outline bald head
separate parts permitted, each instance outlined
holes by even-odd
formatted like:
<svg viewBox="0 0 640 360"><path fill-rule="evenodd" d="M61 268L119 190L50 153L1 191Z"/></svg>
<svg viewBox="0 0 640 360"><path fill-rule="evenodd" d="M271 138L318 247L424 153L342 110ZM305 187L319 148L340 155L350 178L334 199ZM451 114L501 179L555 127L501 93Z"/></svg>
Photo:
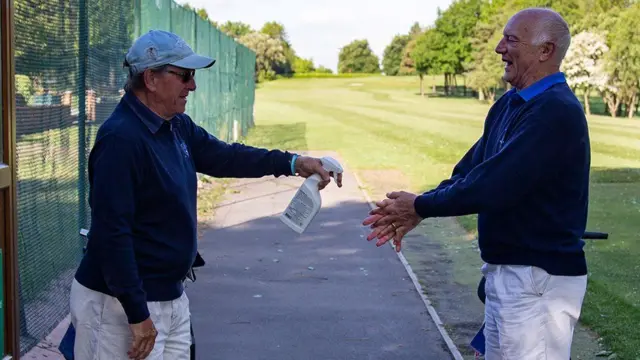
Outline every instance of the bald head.
<svg viewBox="0 0 640 360"><path fill-rule="evenodd" d="M541 78L559 71L563 60L570 44L570 34L568 25L560 15L551 9L541 8L529 8L519 12L510 18L503 31L503 37L497 45L495 51L500 54L505 65L504 80L519 89L523 89Z"/></svg>
<svg viewBox="0 0 640 360"><path fill-rule="evenodd" d="M539 46L547 43L551 43L555 45L555 54L551 60L560 64L564 58L569 47L571 39L570 31L567 22L563 19L561 15L549 8L528 8L517 13L513 16L512 20L522 21L530 31L530 41L532 45Z"/></svg>

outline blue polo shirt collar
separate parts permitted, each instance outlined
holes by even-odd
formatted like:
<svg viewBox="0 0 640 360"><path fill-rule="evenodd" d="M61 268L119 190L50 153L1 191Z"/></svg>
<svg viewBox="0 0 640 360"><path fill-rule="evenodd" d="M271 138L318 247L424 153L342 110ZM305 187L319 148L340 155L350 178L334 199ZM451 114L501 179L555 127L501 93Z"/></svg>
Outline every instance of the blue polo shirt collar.
<svg viewBox="0 0 640 360"><path fill-rule="evenodd" d="M528 87L517 92L520 97L526 102L530 100L536 96L542 93L552 86L557 84L566 82L565 76L563 72L557 72L541 79L536 82Z"/></svg>
<svg viewBox="0 0 640 360"><path fill-rule="evenodd" d="M156 114L152 111L144 104L131 92L126 92L122 99L129 105L132 110L138 117L147 127L153 134L157 133L166 120L162 118Z"/></svg>

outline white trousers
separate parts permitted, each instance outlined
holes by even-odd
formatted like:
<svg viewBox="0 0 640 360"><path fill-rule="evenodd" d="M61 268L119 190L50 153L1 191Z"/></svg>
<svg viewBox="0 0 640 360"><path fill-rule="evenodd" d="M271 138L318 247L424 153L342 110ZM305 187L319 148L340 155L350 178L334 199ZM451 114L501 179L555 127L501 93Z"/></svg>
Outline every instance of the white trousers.
<svg viewBox="0 0 640 360"><path fill-rule="evenodd" d="M484 333L486 343L485 360L569 360L574 329L581 312L581 309L587 286L587 276L559 276L551 275L541 268L529 266L494 265L486 264L481 269L486 278L485 327Z"/></svg>
<svg viewBox="0 0 640 360"><path fill-rule="evenodd" d="M74 350L74 359L79 360L129 360L127 353L130 349L132 344L132 336L125 312L119 301L115 298L86 288L74 279L72 284L70 299L71 321L76 331ZM151 360L189 360L191 342L189 300L184 292L181 297L173 301L153 302L148 302L148 307L151 319L158 332L153 350L146 359Z"/></svg>

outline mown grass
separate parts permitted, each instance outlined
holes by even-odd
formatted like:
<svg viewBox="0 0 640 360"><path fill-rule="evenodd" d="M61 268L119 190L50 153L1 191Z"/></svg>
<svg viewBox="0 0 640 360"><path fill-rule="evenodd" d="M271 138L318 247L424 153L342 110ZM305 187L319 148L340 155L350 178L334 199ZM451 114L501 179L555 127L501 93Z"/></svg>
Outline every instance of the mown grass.
<svg viewBox="0 0 640 360"><path fill-rule="evenodd" d="M469 98L418 97L418 82L416 78L363 77L350 79L288 79L262 85L256 96L256 127L249 132L246 142L253 145L285 149L338 151L355 171L381 170L399 170L408 178L407 189L416 192L427 190L449 176L453 166L481 134L484 118L490 106ZM623 359L637 359L640 355L640 274L640 244L637 240L640 224L636 221L640 214L640 120L592 116L589 118L592 144L592 171L589 230L610 232L610 239L606 241L588 241L586 247L590 271L589 287L581 320L602 336L609 347ZM451 255L457 270L456 282L477 285L479 256L471 241L454 230L437 236L448 248L455 249ZM457 218L459 224L470 233L475 233L475 215ZM429 89L439 79L426 77L425 89ZM442 226L441 220L428 223L428 227ZM380 193L395 189L373 189ZM366 185L375 188L375 181Z"/></svg>

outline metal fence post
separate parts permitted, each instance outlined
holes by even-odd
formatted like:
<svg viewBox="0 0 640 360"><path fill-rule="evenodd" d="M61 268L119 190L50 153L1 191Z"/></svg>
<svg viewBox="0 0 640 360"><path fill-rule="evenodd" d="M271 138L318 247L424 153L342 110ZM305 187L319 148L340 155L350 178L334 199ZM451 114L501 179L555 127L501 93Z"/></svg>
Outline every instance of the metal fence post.
<svg viewBox="0 0 640 360"><path fill-rule="evenodd" d="M85 193L86 153L86 93L88 53L89 42L88 35L89 31L88 26L88 21L87 0L79 0L79 74L77 90L78 92L78 185L78 229L86 227L86 197Z"/></svg>
<svg viewBox="0 0 640 360"><path fill-rule="evenodd" d="M135 0L133 1L134 7L134 38L136 39L141 36L142 19L141 18L141 0Z"/></svg>

